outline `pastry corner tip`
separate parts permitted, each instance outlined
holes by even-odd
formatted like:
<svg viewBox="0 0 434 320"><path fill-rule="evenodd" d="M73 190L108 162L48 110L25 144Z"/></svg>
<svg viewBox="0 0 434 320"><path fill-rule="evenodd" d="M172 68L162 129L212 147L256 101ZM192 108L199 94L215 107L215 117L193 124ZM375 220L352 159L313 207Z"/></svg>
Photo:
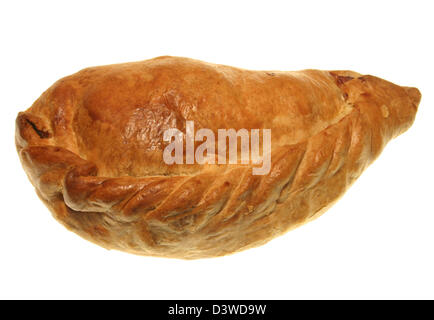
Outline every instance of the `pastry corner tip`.
<svg viewBox="0 0 434 320"><path fill-rule="evenodd" d="M403 87L412 101L417 109L421 100L422 95L419 89L415 87Z"/></svg>

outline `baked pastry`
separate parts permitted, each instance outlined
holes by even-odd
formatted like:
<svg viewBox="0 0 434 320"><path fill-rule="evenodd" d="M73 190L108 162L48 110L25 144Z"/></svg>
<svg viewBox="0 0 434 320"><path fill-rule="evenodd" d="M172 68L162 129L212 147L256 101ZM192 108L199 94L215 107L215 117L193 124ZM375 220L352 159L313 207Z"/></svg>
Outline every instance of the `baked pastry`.
<svg viewBox="0 0 434 320"><path fill-rule="evenodd" d="M27 111L19 113L16 122L16 146L23 166L38 195L61 223L79 235L104 247L144 255L191 259L224 255L259 245L318 216L337 200L370 163L378 156L387 142L409 128L413 122L421 96L416 88L402 87L373 76L347 71L331 71L307 70L295 72L265 71L251 71L179 57L160 57L139 62L87 68L58 81L44 93ZM173 127L185 133L187 121L193 121L196 129L206 128L217 134L219 129L271 130L271 165L267 174L253 174L254 162L230 164L195 163L166 164L163 160L164 149L170 144L164 138L164 132ZM181 160L188 156L184 148Z"/></svg>

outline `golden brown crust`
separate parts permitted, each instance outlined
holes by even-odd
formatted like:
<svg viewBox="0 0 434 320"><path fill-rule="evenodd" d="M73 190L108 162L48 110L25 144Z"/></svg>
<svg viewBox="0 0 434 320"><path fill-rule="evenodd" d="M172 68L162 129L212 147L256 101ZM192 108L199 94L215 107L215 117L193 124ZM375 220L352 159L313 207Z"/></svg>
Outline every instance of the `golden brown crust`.
<svg viewBox="0 0 434 320"><path fill-rule="evenodd" d="M140 62L89 68L58 81L49 89L25 112L18 114L16 144L23 166L41 198L60 222L83 237L103 246L139 254L190 259L223 255L258 245L317 216L333 203L378 155L389 140L406 130L413 122L420 99L420 92L414 88L401 87L372 76L363 76L351 71L332 71L307 70L296 72L282 72L250 71L177 57L161 57ZM166 165L162 159L164 129L175 127L185 132L185 120L193 120L197 129L208 128L216 132L219 128L272 129L271 172L265 176L252 175L252 165Z"/></svg>

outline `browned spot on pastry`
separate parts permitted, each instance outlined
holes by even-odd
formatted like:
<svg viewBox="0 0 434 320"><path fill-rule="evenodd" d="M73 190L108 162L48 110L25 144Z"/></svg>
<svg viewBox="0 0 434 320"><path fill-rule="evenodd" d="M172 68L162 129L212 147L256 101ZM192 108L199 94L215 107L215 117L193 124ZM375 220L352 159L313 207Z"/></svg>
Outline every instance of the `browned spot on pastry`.
<svg viewBox="0 0 434 320"><path fill-rule="evenodd" d="M358 76L358 81L359 79L362 83L366 83L367 82L367 78L363 76L359 77Z"/></svg>
<svg viewBox="0 0 434 320"><path fill-rule="evenodd" d="M337 85L340 86L349 81L354 79L354 77L346 74L348 72L337 71L335 72L330 72L330 73L335 79Z"/></svg>
<svg viewBox="0 0 434 320"><path fill-rule="evenodd" d="M344 84L344 83L354 79L353 77L349 76L340 75L333 72L329 73L335 78L337 85L342 86L340 85Z"/></svg>
<svg viewBox="0 0 434 320"><path fill-rule="evenodd" d="M348 76L338 76L337 79L338 84L340 84L340 85L344 83L353 79L355 78Z"/></svg>
<svg viewBox="0 0 434 320"><path fill-rule="evenodd" d="M40 138L45 139L50 137L50 133L47 131L42 130L37 128L37 126L33 122L28 119L26 119L27 122L33 129L38 135Z"/></svg>

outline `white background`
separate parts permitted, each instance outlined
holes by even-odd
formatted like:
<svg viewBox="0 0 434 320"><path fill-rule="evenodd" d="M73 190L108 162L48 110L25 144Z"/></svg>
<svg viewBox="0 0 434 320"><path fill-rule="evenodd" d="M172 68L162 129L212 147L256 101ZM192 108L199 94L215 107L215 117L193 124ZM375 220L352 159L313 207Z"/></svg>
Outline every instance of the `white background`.
<svg viewBox="0 0 434 320"><path fill-rule="evenodd" d="M73 298L224 299L379 298L434 298L433 132L434 128L433 37L434 23L432 1L365 1L276 2L272 1L149 1L112 3L108 1L2 1L0 7L1 168L0 269L0 298ZM142 257L103 249L80 238L57 223L37 197L21 167L14 147L14 121L17 113L28 108L39 95L59 78L89 66L147 59L160 55L178 55L251 69L296 70L306 68L331 69L348 69L381 77L401 85L419 87L423 96L414 126L406 133L390 143L383 153L336 205L320 218L261 247L221 258L187 261Z"/></svg>

